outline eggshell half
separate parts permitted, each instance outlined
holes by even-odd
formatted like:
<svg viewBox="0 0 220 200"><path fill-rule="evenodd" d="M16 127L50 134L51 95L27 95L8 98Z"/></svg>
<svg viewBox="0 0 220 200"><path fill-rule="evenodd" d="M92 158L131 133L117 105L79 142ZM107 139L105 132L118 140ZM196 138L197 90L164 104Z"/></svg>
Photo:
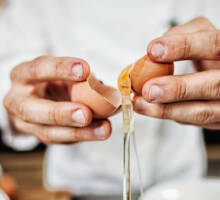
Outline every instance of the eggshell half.
<svg viewBox="0 0 220 200"><path fill-rule="evenodd" d="M173 63L166 63L164 64L160 63L156 63L150 60L150 59L146 54L145 56L141 58L132 65L132 69L130 73L132 88L137 94L141 94L142 92L142 88L145 82L151 79L156 77L168 75L172 75L174 71L174 67Z"/></svg>
<svg viewBox="0 0 220 200"><path fill-rule="evenodd" d="M105 85L101 82L91 73L87 80L87 81L76 83L72 86L71 93L71 100L74 102L80 103L86 105L93 111L94 115L94 117L99 119L106 118L114 114L119 108L121 104L121 96L120 91L112 87L108 86Z"/></svg>

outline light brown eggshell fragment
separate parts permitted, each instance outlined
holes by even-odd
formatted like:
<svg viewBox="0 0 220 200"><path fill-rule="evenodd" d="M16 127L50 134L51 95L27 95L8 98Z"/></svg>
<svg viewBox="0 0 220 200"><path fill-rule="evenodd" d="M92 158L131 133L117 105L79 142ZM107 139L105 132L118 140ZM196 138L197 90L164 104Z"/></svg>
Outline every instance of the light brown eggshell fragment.
<svg viewBox="0 0 220 200"><path fill-rule="evenodd" d="M139 59L132 67L133 67L130 74L131 81L132 85L132 89L138 94L141 94L142 92L142 88L146 81L156 77L168 75L172 75L174 70L174 66L173 63L164 63L166 64L160 63L156 63L150 60L150 59L146 54L145 56Z"/></svg>
<svg viewBox="0 0 220 200"><path fill-rule="evenodd" d="M112 87L104 85L98 80L96 78L93 74L89 74L91 75L88 77L87 81L76 83L73 84L71 91L71 100L74 102L80 103L86 105L93 111L94 115L94 117L100 119L107 118L115 113L119 108L121 104L121 96L120 91Z"/></svg>
<svg viewBox="0 0 220 200"><path fill-rule="evenodd" d="M0 185L0 189L1 189L11 198L12 198L16 197L17 193L17 185L15 180L14 179L14 178L7 174L3 174L2 178L1 176Z"/></svg>

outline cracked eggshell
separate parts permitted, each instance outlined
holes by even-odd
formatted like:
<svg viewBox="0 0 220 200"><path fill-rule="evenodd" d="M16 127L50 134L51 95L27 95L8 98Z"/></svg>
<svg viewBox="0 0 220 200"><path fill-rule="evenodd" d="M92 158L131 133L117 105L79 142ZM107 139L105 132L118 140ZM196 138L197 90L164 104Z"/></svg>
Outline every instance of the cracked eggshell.
<svg viewBox="0 0 220 200"><path fill-rule="evenodd" d="M140 95L142 92L142 88L146 81L156 77L168 75L172 75L174 71L174 67L173 63L156 63L150 60L150 59L146 54L145 56L136 61L132 66L131 73L130 71L130 76L131 80L132 88L136 93Z"/></svg>
<svg viewBox="0 0 220 200"><path fill-rule="evenodd" d="M104 85L102 82L97 79L96 78L93 74L90 74L86 81L77 83L74 83L71 90L71 100L74 102L80 103L86 105L92 110L94 114L94 118L103 119L103 118L107 118L115 113L119 108L121 104L121 96L120 91L112 87Z"/></svg>

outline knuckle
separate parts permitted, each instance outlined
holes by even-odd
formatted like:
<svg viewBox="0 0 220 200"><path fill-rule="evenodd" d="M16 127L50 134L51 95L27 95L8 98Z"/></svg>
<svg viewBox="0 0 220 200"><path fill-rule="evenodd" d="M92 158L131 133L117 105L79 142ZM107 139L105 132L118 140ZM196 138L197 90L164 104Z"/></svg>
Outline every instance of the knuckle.
<svg viewBox="0 0 220 200"><path fill-rule="evenodd" d="M42 142L46 144L50 144L53 143L53 138L50 136L52 135L51 132L53 132L52 128L43 127L40 134L39 133L38 137Z"/></svg>
<svg viewBox="0 0 220 200"><path fill-rule="evenodd" d="M23 125L24 122L22 120L18 119L12 119L11 122L13 126L13 128L16 128L14 129L20 132L25 132Z"/></svg>
<svg viewBox="0 0 220 200"><path fill-rule="evenodd" d="M12 122L14 128L16 128L14 129L18 131L22 131L22 129L21 124L17 121L19 120L13 120Z"/></svg>
<svg viewBox="0 0 220 200"><path fill-rule="evenodd" d="M56 125L57 125L57 115L58 111L57 113L57 108L54 108L52 105L49 109L49 111L48 116L49 114L48 118L49 116L49 121L52 121L50 122Z"/></svg>
<svg viewBox="0 0 220 200"><path fill-rule="evenodd" d="M81 137L82 134L80 134L80 128L72 128L71 132L70 130L71 140L74 141L78 141L82 140Z"/></svg>
<svg viewBox="0 0 220 200"><path fill-rule="evenodd" d="M172 112L170 104L163 104L162 107L160 114L160 118L163 119L169 119L171 115L171 111Z"/></svg>
<svg viewBox="0 0 220 200"><path fill-rule="evenodd" d="M87 134L83 134L82 128L72 128L71 132L70 130L71 140L75 142L77 141L81 141L88 140L88 135Z"/></svg>
<svg viewBox="0 0 220 200"><path fill-rule="evenodd" d="M212 94L211 95L211 96L216 97L220 97L220 80L217 80L210 90Z"/></svg>
<svg viewBox="0 0 220 200"><path fill-rule="evenodd" d="M187 35L185 35L181 36L183 37L183 48L182 57L185 58L189 58L191 50L191 44L190 43Z"/></svg>
<svg viewBox="0 0 220 200"><path fill-rule="evenodd" d="M22 102L18 104L17 109L17 115L21 117L24 121L26 120L25 117L25 113L26 105L24 101L20 101Z"/></svg>
<svg viewBox="0 0 220 200"><path fill-rule="evenodd" d="M41 137L37 136L38 140L42 143L46 145L48 145L53 144L45 140Z"/></svg>
<svg viewBox="0 0 220 200"><path fill-rule="evenodd" d="M42 61L43 58L42 57L38 57L36 58L33 60L32 60L30 68L30 71L31 77L36 78L38 77L38 67Z"/></svg>
<svg viewBox="0 0 220 200"><path fill-rule="evenodd" d="M209 22L208 18L207 18L203 16L199 16L195 18L195 21L199 21L207 23L208 22Z"/></svg>
<svg viewBox="0 0 220 200"><path fill-rule="evenodd" d="M176 26L173 26L169 28L168 32L172 32L176 30Z"/></svg>
<svg viewBox="0 0 220 200"><path fill-rule="evenodd" d="M57 107L51 106L49 109L49 114L48 112L49 116L49 121L54 124L57 125L59 124L60 120L61 118L62 120L62 114L61 110ZM60 125L62 125L61 123Z"/></svg>
<svg viewBox="0 0 220 200"><path fill-rule="evenodd" d="M203 108L198 111L197 112L195 116L195 121L200 124L204 124L211 123L213 121L214 117L214 113L211 109L207 109Z"/></svg>
<svg viewBox="0 0 220 200"><path fill-rule="evenodd" d="M37 79L39 77L40 73L40 66L49 58L51 57L49 56L40 56L31 61L30 70L31 77L34 77L32 78Z"/></svg>
<svg viewBox="0 0 220 200"><path fill-rule="evenodd" d="M67 69L65 66L66 66L66 62L62 59L58 58L56 59L54 59L54 75L57 77L61 77L65 76Z"/></svg>
<svg viewBox="0 0 220 200"><path fill-rule="evenodd" d="M196 18L195 17L195 21L201 23L199 24L203 24L204 29L201 29L201 31L204 30L215 30L216 29L214 25L212 24L208 18L203 16L200 16Z"/></svg>
<svg viewBox="0 0 220 200"><path fill-rule="evenodd" d="M33 61L34 62L41 62L50 57L51 56L38 56L40 57L36 57Z"/></svg>
<svg viewBox="0 0 220 200"><path fill-rule="evenodd" d="M56 61L55 66L54 73L56 77L58 77L62 76L64 69L63 67L62 67L64 63L61 61L57 62Z"/></svg>
<svg viewBox="0 0 220 200"><path fill-rule="evenodd" d="M19 66L15 67L11 70L10 75L10 80L12 81L16 80L17 75L17 71L18 67Z"/></svg>
<svg viewBox="0 0 220 200"><path fill-rule="evenodd" d="M204 78L203 83L204 86L199 89L200 94L202 94L205 100L206 99L219 99L220 97L220 81L219 77L220 73L219 70L210 70L210 71L203 72L207 74L207 78ZM212 79L209 78L211 77Z"/></svg>
<svg viewBox="0 0 220 200"><path fill-rule="evenodd" d="M176 89L175 93L177 100L179 100L186 99L187 97L187 90L186 81L185 83L184 79L178 80L180 79L176 79L175 84L176 82L175 86L176 84Z"/></svg>
<svg viewBox="0 0 220 200"><path fill-rule="evenodd" d="M213 39L212 38L214 38L214 43L213 48L213 53L216 57L220 58L220 31L216 31L215 30L214 37L212 36L214 35L210 35L211 38L210 39L211 42Z"/></svg>
<svg viewBox="0 0 220 200"><path fill-rule="evenodd" d="M176 32L178 28L178 26L174 26L170 27L168 31L165 33L166 35Z"/></svg>
<svg viewBox="0 0 220 200"><path fill-rule="evenodd" d="M9 111L10 106L10 102L9 104L10 100L8 93L4 98L3 101L3 105L7 111L8 109Z"/></svg>
<svg viewBox="0 0 220 200"><path fill-rule="evenodd" d="M42 143L48 145L52 144L52 142L48 140L43 136L37 136L37 137L40 141Z"/></svg>

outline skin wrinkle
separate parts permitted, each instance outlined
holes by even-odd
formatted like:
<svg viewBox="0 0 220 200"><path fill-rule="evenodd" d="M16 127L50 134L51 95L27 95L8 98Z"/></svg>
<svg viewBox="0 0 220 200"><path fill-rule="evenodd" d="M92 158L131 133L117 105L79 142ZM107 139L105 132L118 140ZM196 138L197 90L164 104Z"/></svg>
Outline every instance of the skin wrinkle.
<svg viewBox="0 0 220 200"><path fill-rule="evenodd" d="M46 144L50 144L50 142L52 142L50 135L52 134L49 134L49 128L44 127L41 133L42 134L36 134L41 136L40 137L42 141L48 143ZM53 128L50 128L50 132L51 130Z"/></svg>
<svg viewBox="0 0 220 200"><path fill-rule="evenodd" d="M59 106L62 106L57 104L58 107L54 107L48 99L47 103L44 98L42 99L38 97L36 92L33 94L27 95L29 86L35 90L35 84L30 78L34 78L43 80L47 75L48 71L47 70L46 75L41 71L45 68L41 65L52 65L56 63L50 61L55 60L53 57L38 57L33 61L22 64L15 68L12 73L12 77L18 80L23 82L23 79L17 79L17 77L22 77L19 75L25 75L26 77L25 81L30 79L32 83L28 82L20 88L18 97L19 97L22 92L26 97L22 96L23 99L19 98L16 98L16 102L14 102L14 90L11 90L5 98L5 106L9 114L11 109L9 105L10 101L13 106L12 108L16 110L15 114L18 115L19 120L14 120L14 124L25 132L29 134L35 135L39 138L46 143L56 143L63 142L61 138L57 135L63 129L63 133L67 133L66 137L72 142L73 138L69 136L71 133L74 137L76 130L78 136L77 140L81 141L86 140L94 140L97 138L93 134L93 129L96 127L94 126L84 129L69 127L68 129L65 127L62 128L63 122L62 112ZM71 58L71 62L69 62L70 58L61 58L66 60L68 62L61 61L55 66L49 66L50 69L55 69L54 71L56 74L54 78L61 75L59 73L63 66L69 64L70 68L73 62L78 64L78 59ZM39 118L34 119L32 115L36 112L30 108L33 106L41 106L42 109L46 108L43 106L48 106L47 114ZM93 113L87 113L89 110L82 109L87 118ZM105 129L107 135L110 136L109 127L106 131L106 126L109 126L109 121L108 124L105 124ZM41 120L50 120L44 122L53 125L51 126L43 125ZM21 83L17 82L11 87L15 89ZM61 126L55 126L60 122ZM86 69L86 73L90 70ZM40 124L35 124L36 121ZM59 61L60 57L56 59ZM28 119L29 123L25 121ZM77 107L75 104L75 110ZM43 129L44 133L41 133ZM64 106L62 109L66 108ZM103 137L102 140L106 138ZM80 108L80 105L77 106ZM29 103L33 102L33 104ZM47 118L49 115L49 119ZM63 141L68 142L70 141ZM44 97L44 95L41 96Z"/></svg>
<svg viewBox="0 0 220 200"><path fill-rule="evenodd" d="M58 107L56 107L50 106L49 113L49 117L50 115L49 119L54 125L58 125L60 123L58 123L60 120L59 121L60 117L60 112Z"/></svg>
<svg viewBox="0 0 220 200"><path fill-rule="evenodd" d="M163 104L162 109L161 108L162 112L160 113L160 117L163 119L170 119L171 114L171 110L170 109L169 104Z"/></svg>
<svg viewBox="0 0 220 200"><path fill-rule="evenodd" d="M41 56L37 58L32 61L31 63L30 70L31 68L30 73L29 75L31 76L27 78L30 79L30 77L31 77L36 80L36 78L37 80L39 76L37 75L39 75L39 71L38 67L41 63L42 59L43 61L43 56ZM31 81L29 80L25 80L29 82Z"/></svg>
<svg viewBox="0 0 220 200"><path fill-rule="evenodd" d="M179 100L187 98L187 87L184 79L180 79L179 84L177 80L176 79L177 85L176 83L177 87L177 96L178 94L177 100Z"/></svg>
<svg viewBox="0 0 220 200"><path fill-rule="evenodd" d="M62 75L62 71L61 73L59 69L61 69L61 67L63 64L63 62L61 61L57 63L55 63L55 77L62 77L63 73ZM65 69L65 68L64 67L64 69ZM65 73L64 72L64 74L65 74Z"/></svg>
<svg viewBox="0 0 220 200"><path fill-rule="evenodd" d="M26 105L25 100L20 101L22 102L17 106L17 113L14 113L21 117L22 120L27 121L26 116L25 118L25 113Z"/></svg>
<svg viewBox="0 0 220 200"><path fill-rule="evenodd" d="M209 99L211 96L212 100L213 98L220 99L220 80L218 80L219 74L218 76L219 72L218 70L213 70L213 73L215 73L215 78L214 76L211 82L210 83L210 78L209 80L207 76L207 78L203 80L203 85L207 87L201 87L199 88L202 94L205 94L205 98L203 99ZM209 73L209 76L212 76L212 72L211 74L210 71L206 73Z"/></svg>
<svg viewBox="0 0 220 200"><path fill-rule="evenodd" d="M184 47L183 54L183 58L188 58L190 54L190 43L188 41L188 37L185 35L183 35L184 39Z"/></svg>
<svg viewBox="0 0 220 200"><path fill-rule="evenodd" d="M208 107L207 109L207 106L205 107L201 105L201 106L198 110L196 114L194 115L195 117L194 121L198 123L196 124L207 124L215 122L215 118L214 113L212 109L212 107Z"/></svg>
<svg viewBox="0 0 220 200"><path fill-rule="evenodd" d="M88 140L95 140L94 128L98 126L92 125L86 128L81 128L57 126L56 124L64 123L62 117L62 108L51 108L50 113L43 116L36 112L42 108L40 97L29 92L27 88L31 87L36 90L36 81L50 81L55 79L70 80L72 77L71 71L70 61L73 63L81 62L83 66L84 73L83 77L86 77L89 72L88 64L84 60L66 57L59 57L41 56L32 61L21 64L14 68L11 72L12 88L4 100L4 104L9 114L9 118L13 118L12 123L24 133L35 135L45 143L64 143ZM220 128L220 101L215 100L220 98L220 81L219 70L213 70L200 74L196 73L182 76L176 81L180 80L175 89L171 89L167 86L169 90L165 95L170 95L163 98L175 99L176 97L179 101L167 104L142 104L147 107L141 110L142 114L159 118L169 119L196 126L214 128ZM174 59L180 60L188 58L193 58L201 64L202 69L211 69L219 65L220 70L220 62L216 63L220 56L220 32L216 30L214 26L205 17L199 17L184 25L177 26L163 35L165 36L155 40L149 45L148 52L151 58L154 60L150 52L150 47L152 47L152 43L158 42L163 44L167 44L168 51L164 58L157 60L163 62ZM109 130L110 123L106 121L102 124L106 132L106 137L109 137L111 130ZM48 118L48 114L51 119L52 124L35 123L37 118L41 122ZM18 108L23 102L29 103L29 106ZM25 122L25 118L35 115L36 118L31 117L30 122ZM32 99L34 95L36 101L30 105ZM37 105L35 110L31 109L32 105ZM51 101L48 100L47 104L51 106ZM24 87L16 87L21 84ZM60 135L64 134L65 139ZM200 100L194 100L195 98Z"/></svg>
<svg viewBox="0 0 220 200"><path fill-rule="evenodd" d="M47 144L53 144L70 142L71 139L71 143L78 141L89 140L96 140L95 136L91 135L91 132L94 127L95 126L89 127L84 129L84 134L82 134L81 130L77 128L67 128L63 127L63 128L56 126L39 125L26 122L23 121L15 117L14 117L13 124L17 125L16 126L18 131L19 130L25 133L34 135L38 137L41 141ZM56 136L60 136L59 132L62 131L63 137L62 135L62 139ZM67 138L63 140L66 134ZM29 132L28 129L32 130L32 132ZM108 133L107 137L111 135ZM78 137L76 139L76 135L77 133ZM102 140L106 139L106 138L102 138ZM97 124L95 127L99 124L95 123ZM57 131L58 128L58 133Z"/></svg>
<svg viewBox="0 0 220 200"><path fill-rule="evenodd" d="M175 84L174 80L163 78L156 78L145 84L143 93L146 95L150 85L158 85L165 90L164 95L167 95L161 97L159 102L171 101L176 103L171 103L167 104L163 103L159 104L138 104L139 108L138 112L148 116L173 120L178 121L184 124L189 124L202 127L206 127L213 130L215 128L220 129L220 100L220 80L219 76L220 62L218 59L220 58L220 33L206 17L199 17L184 25L177 26L171 29L160 38L152 41L148 47L148 52L152 59L162 62L173 61L194 58L197 65L197 69L203 70L204 72L189 74L178 77ZM160 43L168 46L168 54L162 58L153 58L150 51L153 44ZM171 86L166 86L166 84L172 84ZM163 85L163 80L167 83ZM175 85L174 90L172 90L173 85ZM183 91L184 85L187 85ZM178 99L177 103L174 101Z"/></svg>
<svg viewBox="0 0 220 200"><path fill-rule="evenodd" d="M217 99L220 99L220 80L218 80L214 87L214 89L216 92L215 91L215 96L219 98Z"/></svg>
<svg viewBox="0 0 220 200"><path fill-rule="evenodd" d="M218 57L220 57L220 32L218 31L217 30L214 38L214 54Z"/></svg>
<svg viewBox="0 0 220 200"><path fill-rule="evenodd" d="M159 38L152 42L153 43L160 43L166 45L168 48L168 52L165 57L159 58L153 58L161 61L166 61L164 62L179 60L189 59L193 59L196 57L201 59L204 58L209 59L213 58L215 59L220 58L220 33L219 33L215 31L201 31L197 32L180 34L173 35L173 34L165 36L161 38ZM203 50L203 52L198 52L199 49ZM218 37L217 41L214 40L215 37ZM208 46L205 46L205 52L203 43ZM199 37L201 37L201 40L198 40ZM153 46L151 43L149 47ZM152 57L151 53L148 54ZM149 48L149 52L150 50L152 48ZM215 51L215 53L212 52ZM216 48L217 45L217 50ZM215 48L214 50L212 49Z"/></svg>
<svg viewBox="0 0 220 200"><path fill-rule="evenodd" d="M207 97L212 94L211 93L210 91L214 91L213 90L211 85L213 84L210 84L210 80L203 80L203 85L207 86L206 87L202 87L198 88L199 92L199 94L206 94L204 96L205 98L203 99L208 99L205 97Z"/></svg>

